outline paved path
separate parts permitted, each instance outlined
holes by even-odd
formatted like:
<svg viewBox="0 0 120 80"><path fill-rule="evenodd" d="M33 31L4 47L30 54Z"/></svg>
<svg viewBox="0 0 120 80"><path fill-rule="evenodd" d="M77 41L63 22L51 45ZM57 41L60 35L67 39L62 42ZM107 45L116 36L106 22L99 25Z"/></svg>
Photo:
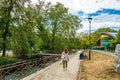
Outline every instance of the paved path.
<svg viewBox="0 0 120 80"><path fill-rule="evenodd" d="M98 52L104 54L109 55L114 57L116 55L112 52L105 51L99 50L94 50L92 51Z"/></svg>
<svg viewBox="0 0 120 80"><path fill-rule="evenodd" d="M67 71L63 71L62 62L63 61L59 61L54 64L52 64L52 65L48 67L33 74L21 80L77 80L79 68L80 63L79 56L80 51L78 51L75 55L71 57L68 63L68 70Z"/></svg>

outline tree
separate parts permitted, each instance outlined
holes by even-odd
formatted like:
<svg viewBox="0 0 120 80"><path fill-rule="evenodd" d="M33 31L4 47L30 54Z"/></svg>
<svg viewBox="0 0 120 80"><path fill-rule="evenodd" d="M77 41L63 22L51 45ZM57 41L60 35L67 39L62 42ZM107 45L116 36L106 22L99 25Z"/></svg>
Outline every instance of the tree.
<svg viewBox="0 0 120 80"><path fill-rule="evenodd" d="M0 1L0 7L1 5L0 9L1 7L0 15L1 13L1 19L0 17L1 21L0 19L1 26L0 27L2 38L2 42L3 46L2 44L3 53L2 56L5 57L6 45L8 38L10 35L10 29L9 31L11 20L11 13L13 9L14 1L15 0L8 0L10 1L5 0L1 0L3 1Z"/></svg>
<svg viewBox="0 0 120 80"><path fill-rule="evenodd" d="M116 36L116 40L115 38L117 44L120 44L120 28Z"/></svg>
<svg viewBox="0 0 120 80"><path fill-rule="evenodd" d="M32 17L33 17L32 13L30 9L32 9L32 7L30 7L30 0L24 0L26 1L20 0L3 0L0 2L1 7L0 7L2 10L0 11L1 17L0 23L3 24L0 27L2 38L3 47L2 45L3 51L3 56L5 56L5 54L6 48L10 48L14 50L15 50L15 47L17 52L17 47L13 46L16 45L22 48L25 45L19 46L21 45L17 45L21 39L22 42L25 39L26 42L25 43L31 46L32 46L31 38L30 35L27 35L31 33L31 37L32 35L31 31L32 32L34 30L32 26L34 25L33 22L34 21ZM8 43L9 41L9 45L8 47ZM30 48L27 46L26 46L26 47ZM28 5L25 4L27 3ZM27 37L27 41L26 39ZM16 31L17 30L19 31ZM21 33L22 32L24 33ZM25 35L27 36L24 36ZM20 37L22 38L19 38Z"/></svg>
<svg viewBox="0 0 120 80"><path fill-rule="evenodd" d="M44 1L41 1L39 0L39 3L35 4L31 4L30 0L12 0L6 1L8 0L3 0L1 1L0 2L0 10L1 8L0 15L0 36L3 38L0 38L0 46L2 46L3 52L3 56L5 56L5 51L9 49L12 49L14 53L18 56L22 57L26 56L30 57L32 53L32 50L39 51L39 49L43 49L50 50L57 53L66 48L70 49L75 48L78 46L77 42L79 42L79 41L76 36L76 30L81 27L80 21L81 23L81 21L78 16L73 15L69 13L68 14L68 9L63 6L62 4L58 3L55 5L53 5L50 3L45 4Z"/></svg>
<svg viewBox="0 0 120 80"><path fill-rule="evenodd" d="M38 4L35 5L35 11L34 9L35 15L36 15L38 16L34 16L34 18L36 22L35 23L36 29L37 31L36 32L39 39L39 42L42 44L37 45L39 44L36 44L39 48L43 50L44 49L49 49L50 45L49 46L50 39L49 35L50 37L50 33L48 29L47 28L49 24L47 26L46 23L48 21L46 17L47 16L46 11L47 6L49 7L50 4L49 3L47 4L49 5L45 5L44 1L39 1Z"/></svg>
<svg viewBox="0 0 120 80"><path fill-rule="evenodd" d="M47 23L47 28L48 28L51 34L50 37L51 35L50 42L50 49L53 50L58 47L57 45L61 45L59 44L56 45L57 41L57 40L60 41L59 39L64 39L62 40L64 43L68 45L69 42L70 44L71 40L70 39L74 38L76 33L76 30L81 26L80 23L81 22L79 18L77 18L79 17L68 13L68 9L63 6L62 4L58 3L54 6L50 6L52 7L48 8L46 12L47 12L47 21L46 25ZM67 43L65 43L66 41Z"/></svg>
<svg viewBox="0 0 120 80"><path fill-rule="evenodd" d="M80 38L80 48L82 48L84 49L88 48L89 42L88 38L89 38L88 34L82 34Z"/></svg>
<svg viewBox="0 0 120 80"><path fill-rule="evenodd" d="M14 17L15 21L14 19L14 27L12 29L12 36L11 40L12 39L11 41L12 49L17 56L19 57L23 57L28 56L26 57L31 57L32 53L32 50L36 42L36 38L35 27L35 22L34 18L35 14L34 11L34 7L32 7L32 5L28 0L28 2L24 2L24 1L18 4L20 5L13 10L15 11L14 14L15 16ZM27 3L27 5L25 4Z"/></svg>
<svg viewBox="0 0 120 80"><path fill-rule="evenodd" d="M110 44L110 48L108 49L114 50L117 44L120 44L120 35L119 37L120 33L120 30L118 30L116 37L114 40L111 40L109 46Z"/></svg>

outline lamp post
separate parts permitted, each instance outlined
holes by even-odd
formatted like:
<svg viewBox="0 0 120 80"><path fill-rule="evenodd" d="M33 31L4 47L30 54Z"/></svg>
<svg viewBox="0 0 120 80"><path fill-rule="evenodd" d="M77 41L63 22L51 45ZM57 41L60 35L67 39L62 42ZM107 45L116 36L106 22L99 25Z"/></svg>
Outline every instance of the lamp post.
<svg viewBox="0 0 120 80"><path fill-rule="evenodd" d="M89 24L89 61L91 58L91 26L92 18L88 18Z"/></svg>

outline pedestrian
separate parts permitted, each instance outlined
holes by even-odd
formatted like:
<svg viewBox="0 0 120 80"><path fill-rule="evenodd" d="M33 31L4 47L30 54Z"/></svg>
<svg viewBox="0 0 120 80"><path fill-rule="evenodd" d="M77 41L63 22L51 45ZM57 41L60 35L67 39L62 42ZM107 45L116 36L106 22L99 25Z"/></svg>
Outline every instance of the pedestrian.
<svg viewBox="0 0 120 80"><path fill-rule="evenodd" d="M69 58L68 51L68 49L66 49L62 52L61 56L63 64L63 69L64 71L67 70Z"/></svg>

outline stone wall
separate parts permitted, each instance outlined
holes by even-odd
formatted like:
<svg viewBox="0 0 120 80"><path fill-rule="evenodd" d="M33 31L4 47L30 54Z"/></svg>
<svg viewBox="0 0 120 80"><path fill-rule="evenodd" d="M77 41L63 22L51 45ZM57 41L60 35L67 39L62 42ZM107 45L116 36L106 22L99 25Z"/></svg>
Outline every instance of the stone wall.
<svg viewBox="0 0 120 80"><path fill-rule="evenodd" d="M119 73L120 73L120 44L117 44L115 50L115 63L114 61L115 71Z"/></svg>

